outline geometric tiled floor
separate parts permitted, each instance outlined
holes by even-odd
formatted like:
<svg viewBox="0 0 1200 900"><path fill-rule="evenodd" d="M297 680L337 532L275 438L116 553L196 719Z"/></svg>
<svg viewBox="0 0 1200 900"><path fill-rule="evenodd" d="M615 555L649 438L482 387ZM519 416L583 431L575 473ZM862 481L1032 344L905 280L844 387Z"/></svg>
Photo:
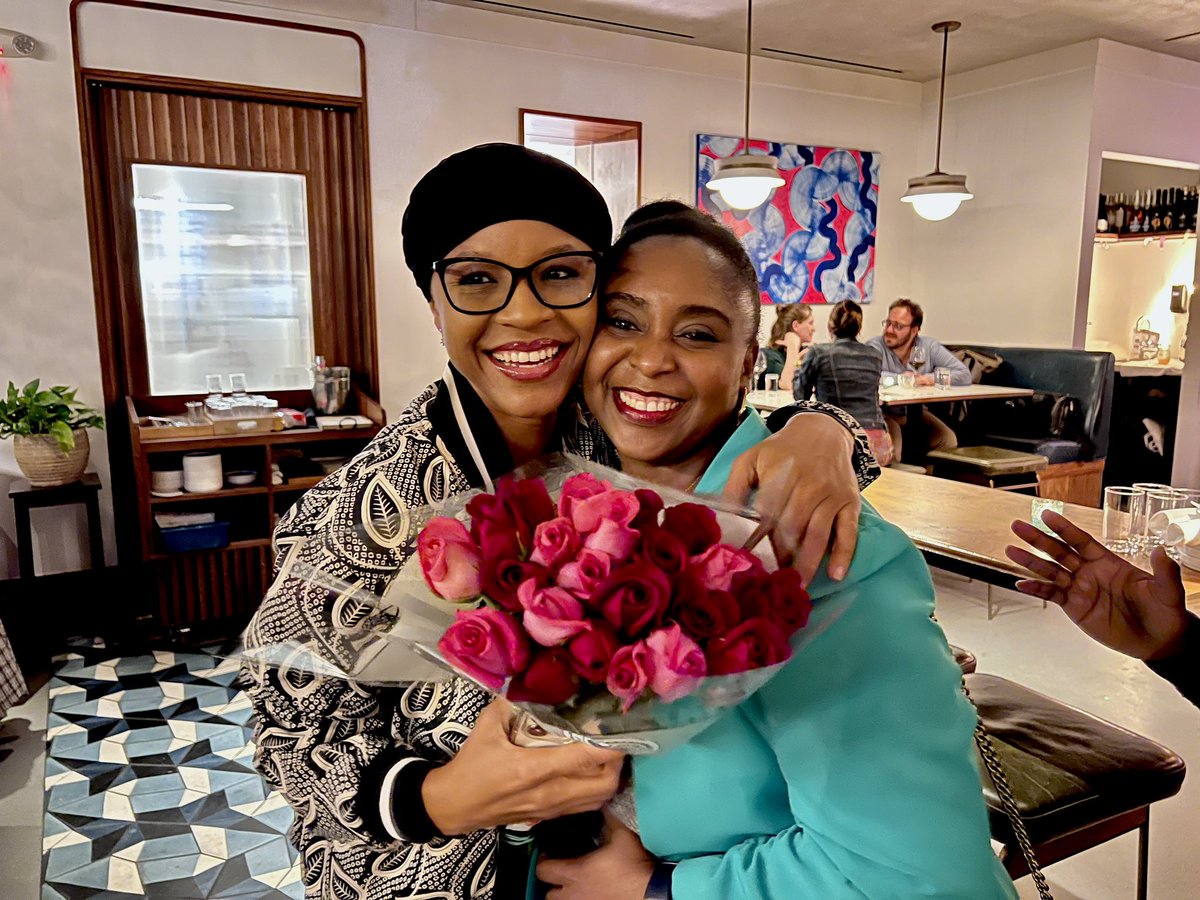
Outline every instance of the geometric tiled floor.
<svg viewBox="0 0 1200 900"><path fill-rule="evenodd" d="M249 700L236 686L238 663L201 652L159 652L87 665L78 655L63 658L50 682L42 899L95 897L202 898L303 898L296 853L285 836L294 812L253 768Z"/></svg>

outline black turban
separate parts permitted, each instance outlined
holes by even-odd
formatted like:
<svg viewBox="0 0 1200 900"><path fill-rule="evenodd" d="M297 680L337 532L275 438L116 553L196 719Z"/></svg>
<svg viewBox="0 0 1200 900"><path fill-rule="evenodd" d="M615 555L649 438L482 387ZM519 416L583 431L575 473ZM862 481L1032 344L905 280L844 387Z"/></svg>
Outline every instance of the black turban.
<svg viewBox="0 0 1200 900"><path fill-rule="evenodd" d="M608 249L612 236L612 220L602 195L583 175L567 164L548 155L514 144L493 143L478 145L445 158L421 178L412 191L402 222L404 259L425 296L429 300L433 264L473 234L493 224L514 220L535 220L554 225L599 252Z"/></svg>

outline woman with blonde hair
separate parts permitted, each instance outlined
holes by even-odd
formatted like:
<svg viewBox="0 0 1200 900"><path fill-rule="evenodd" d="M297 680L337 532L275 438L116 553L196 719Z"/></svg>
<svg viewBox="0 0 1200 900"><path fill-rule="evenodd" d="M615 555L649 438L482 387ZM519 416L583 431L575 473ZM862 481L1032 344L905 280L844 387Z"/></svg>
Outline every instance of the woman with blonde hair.
<svg viewBox="0 0 1200 900"><path fill-rule="evenodd" d="M768 361L767 374L779 374L779 386L785 390L793 383L795 371L803 360L814 337L815 325L811 305L803 303L797 303L779 306L768 343L764 351Z"/></svg>

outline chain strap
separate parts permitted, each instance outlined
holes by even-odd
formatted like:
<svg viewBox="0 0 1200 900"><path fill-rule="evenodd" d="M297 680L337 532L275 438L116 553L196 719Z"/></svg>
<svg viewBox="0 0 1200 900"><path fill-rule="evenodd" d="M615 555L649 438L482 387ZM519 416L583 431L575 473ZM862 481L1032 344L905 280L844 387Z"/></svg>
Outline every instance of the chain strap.
<svg viewBox="0 0 1200 900"><path fill-rule="evenodd" d="M964 679L962 683L962 690L976 712L975 742L1000 799L1001 807L1008 819L1030 874L1036 886L1041 900L1053 900L1048 884L1037 860L1023 819L994 745L970 694Z"/></svg>

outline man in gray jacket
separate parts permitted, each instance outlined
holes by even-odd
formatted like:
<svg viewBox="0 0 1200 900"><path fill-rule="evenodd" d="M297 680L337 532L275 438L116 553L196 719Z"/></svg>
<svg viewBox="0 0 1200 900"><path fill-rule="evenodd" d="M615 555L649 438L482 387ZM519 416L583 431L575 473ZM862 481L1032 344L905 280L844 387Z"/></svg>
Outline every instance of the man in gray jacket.
<svg viewBox="0 0 1200 900"><path fill-rule="evenodd" d="M881 336L871 338L867 343L879 351L883 360L882 373L897 375L906 371L916 372L916 385L930 385L934 383L934 371L939 368L950 369L952 385L969 385L973 381L966 366L938 341L919 335L924 320L921 305L902 297L890 305ZM924 407L920 407L920 417L914 412L910 420L908 407L885 409L885 420L894 445L895 460L902 460L902 431L911 439L919 434L924 444L923 452L957 448L957 437L951 428Z"/></svg>

